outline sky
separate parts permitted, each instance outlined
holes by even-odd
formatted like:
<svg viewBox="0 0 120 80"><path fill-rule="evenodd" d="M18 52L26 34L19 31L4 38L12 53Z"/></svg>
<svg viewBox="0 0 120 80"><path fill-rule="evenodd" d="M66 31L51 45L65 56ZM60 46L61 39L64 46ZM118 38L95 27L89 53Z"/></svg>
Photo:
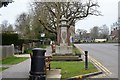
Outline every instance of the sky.
<svg viewBox="0 0 120 80"><path fill-rule="evenodd" d="M9 3L7 7L4 7L0 8L0 24L3 22L1 21L8 20L9 23L14 24L15 21L17 16L24 12L28 12L29 8L29 3L28 5L29 1L30 0L12 0L15 2Z"/></svg>
<svg viewBox="0 0 120 80"><path fill-rule="evenodd" d="M118 20L118 3L120 0L97 0L100 6L99 9L98 7L99 12L100 10L103 16L90 16L86 18L83 20L78 21L75 23L75 27L76 31L78 29L84 29L88 31L88 33L90 29L95 26L99 26L99 27L105 24L110 28L112 24ZM17 16L22 13L25 12L29 12L30 7L28 3L31 1L29 0L14 0L14 2L9 4L7 7L4 7L0 8L0 24L5 20L7 20L9 23L14 24Z"/></svg>
<svg viewBox="0 0 120 80"><path fill-rule="evenodd" d="M80 28L81 29L86 29L88 32L92 27L96 26L100 26L99 27L105 24L110 28L112 24L118 20L118 3L120 0L98 0L98 2L100 6L99 9L98 7L99 12L100 10L103 16L90 16L81 21L76 22L76 29Z"/></svg>

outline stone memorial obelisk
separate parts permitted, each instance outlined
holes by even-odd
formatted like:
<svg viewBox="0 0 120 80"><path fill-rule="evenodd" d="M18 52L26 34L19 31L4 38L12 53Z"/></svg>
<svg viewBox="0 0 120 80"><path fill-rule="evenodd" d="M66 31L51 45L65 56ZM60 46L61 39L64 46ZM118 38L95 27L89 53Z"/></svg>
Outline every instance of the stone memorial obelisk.
<svg viewBox="0 0 120 80"><path fill-rule="evenodd" d="M59 26L58 37L58 46L56 46L56 54L61 55L72 54L72 46L70 46L70 39L69 26L67 23L69 21L64 17L62 15L62 19L61 17Z"/></svg>

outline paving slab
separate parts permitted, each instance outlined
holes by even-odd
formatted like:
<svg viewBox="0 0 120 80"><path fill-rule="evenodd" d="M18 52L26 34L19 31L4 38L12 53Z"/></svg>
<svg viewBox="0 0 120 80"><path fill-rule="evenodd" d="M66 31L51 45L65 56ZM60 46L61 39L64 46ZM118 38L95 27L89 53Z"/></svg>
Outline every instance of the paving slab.
<svg viewBox="0 0 120 80"><path fill-rule="evenodd" d="M47 74L47 80L60 80L61 78L61 69L52 69L49 71L48 69Z"/></svg>

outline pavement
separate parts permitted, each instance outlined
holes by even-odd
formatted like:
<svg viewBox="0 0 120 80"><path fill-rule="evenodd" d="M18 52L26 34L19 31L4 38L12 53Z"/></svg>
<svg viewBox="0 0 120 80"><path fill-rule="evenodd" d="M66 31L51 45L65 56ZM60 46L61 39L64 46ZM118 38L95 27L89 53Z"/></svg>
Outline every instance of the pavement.
<svg viewBox="0 0 120 80"><path fill-rule="evenodd" d="M13 80L14 79L23 79L27 80L28 79L30 74L29 74L31 66L31 59L30 58L18 64L9 66L7 65L9 68L1 72L0 73L0 79L4 80L6 78ZM60 80L61 76L61 69L52 69L50 70L51 71L47 70L47 80L53 80L53 78L56 78L54 80ZM45 50L47 50L45 54L47 55L45 56L50 56L51 54L51 48L49 47ZM30 55L28 54L24 54L26 55L14 55L17 57L30 57Z"/></svg>

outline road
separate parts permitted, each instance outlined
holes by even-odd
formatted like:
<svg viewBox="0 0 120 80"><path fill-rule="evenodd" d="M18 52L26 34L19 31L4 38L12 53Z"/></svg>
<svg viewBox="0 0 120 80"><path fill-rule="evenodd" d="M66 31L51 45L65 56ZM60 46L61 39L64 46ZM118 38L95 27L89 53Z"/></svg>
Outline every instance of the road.
<svg viewBox="0 0 120 80"><path fill-rule="evenodd" d="M99 62L111 72L113 74L111 74L107 77L112 78L118 78L118 46L120 49L120 45L112 43L113 44L75 44L76 46L77 47L82 50L84 51L88 51L89 52L89 56L90 56Z"/></svg>

